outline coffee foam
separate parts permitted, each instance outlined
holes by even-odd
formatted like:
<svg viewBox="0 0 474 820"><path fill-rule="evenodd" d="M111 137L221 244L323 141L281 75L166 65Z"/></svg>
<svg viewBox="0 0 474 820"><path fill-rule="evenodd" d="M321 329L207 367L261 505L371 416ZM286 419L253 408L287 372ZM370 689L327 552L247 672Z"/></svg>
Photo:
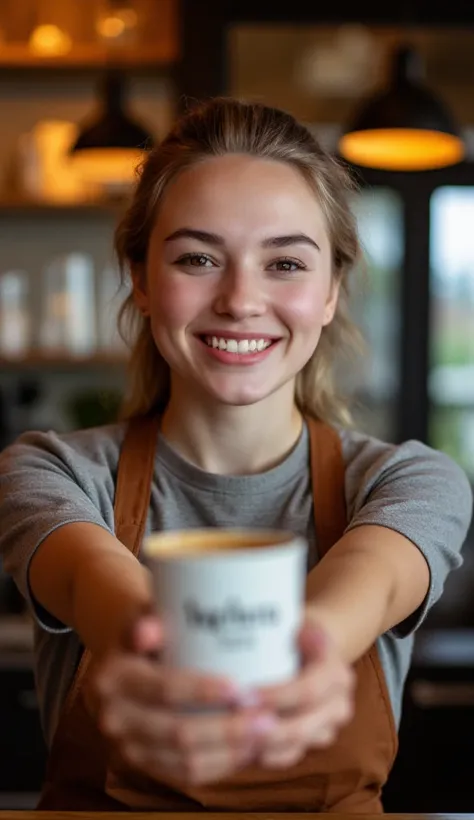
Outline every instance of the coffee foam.
<svg viewBox="0 0 474 820"><path fill-rule="evenodd" d="M237 551L278 547L284 545L290 545L295 539L294 535L286 531L238 529L196 529L173 531L152 534L144 539L143 552L149 557L155 557L178 558L190 555Z"/></svg>

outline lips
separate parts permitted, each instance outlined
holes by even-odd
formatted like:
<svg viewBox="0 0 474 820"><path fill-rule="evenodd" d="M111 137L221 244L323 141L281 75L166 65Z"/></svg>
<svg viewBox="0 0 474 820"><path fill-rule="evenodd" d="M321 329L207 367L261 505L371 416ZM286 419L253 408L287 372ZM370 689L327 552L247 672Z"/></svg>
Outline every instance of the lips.
<svg viewBox="0 0 474 820"><path fill-rule="evenodd" d="M218 332L206 334L201 334L197 337L211 357L225 364L244 364L249 365L262 361L275 346L279 340L279 337L271 337L262 334L228 333L222 335Z"/></svg>
<svg viewBox="0 0 474 820"><path fill-rule="evenodd" d="M240 340L256 340L263 339L267 341L275 341L281 338L281 334L268 333L264 331L257 332L253 331L236 331L229 329L224 330L211 328L203 331L198 334L200 338L204 339L207 337L215 337L219 339L221 338L225 340L231 339Z"/></svg>
<svg viewBox="0 0 474 820"><path fill-rule="evenodd" d="M271 340L262 337L249 339L248 337L242 339L218 337L213 335L204 337L205 343L210 347L231 353L245 355L251 353L260 352L264 350L272 344Z"/></svg>

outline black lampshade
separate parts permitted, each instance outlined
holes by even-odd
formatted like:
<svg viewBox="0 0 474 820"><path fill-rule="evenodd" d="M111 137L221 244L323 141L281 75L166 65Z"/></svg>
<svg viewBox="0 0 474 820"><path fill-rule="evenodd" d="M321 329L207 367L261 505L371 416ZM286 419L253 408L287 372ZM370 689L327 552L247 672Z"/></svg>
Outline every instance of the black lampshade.
<svg viewBox="0 0 474 820"><path fill-rule="evenodd" d="M452 165L462 160L464 156L464 145L452 116L439 99L428 89L423 80L423 67L420 55L409 47L405 46L398 49L394 57L389 87L362 103L352 122L340 140L339 147L341 155L350 161L359 165L390 170L425 170Z"/></svg>
<svg viewBox="0 0 474 820"><path fill-rule="evenodd" d="M105 181L126 181L134 176L135 168L142 158L144 153L152 147L153 138L150 132L141 124L130 117L125 110L124 100L125 78L119 71L109 71L104 77L101 90L101 109L97 118L84 124L70 150L75 165L82 170L87 178L99 178Z"/></svg>

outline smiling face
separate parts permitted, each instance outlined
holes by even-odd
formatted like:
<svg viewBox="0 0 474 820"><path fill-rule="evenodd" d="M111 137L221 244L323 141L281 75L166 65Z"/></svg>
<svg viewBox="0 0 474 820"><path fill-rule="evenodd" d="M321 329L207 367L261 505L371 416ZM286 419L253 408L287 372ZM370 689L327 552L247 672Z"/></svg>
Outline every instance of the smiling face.
<svg viewBox="0 0 474 820"><path fill-rule="evenodd" d="M171 368L171 389L179 383L224 405L248 405L273 395L294 397L295 378L315 351L323 326L332 321L338 294L331 273L331 249L325 219L314 193L297 170L284 163L241 155L228 155L205 160L180 173L165 191L149 243L146 270L133 270L135 300L141 311L150 317L155 344Z"/></svg>

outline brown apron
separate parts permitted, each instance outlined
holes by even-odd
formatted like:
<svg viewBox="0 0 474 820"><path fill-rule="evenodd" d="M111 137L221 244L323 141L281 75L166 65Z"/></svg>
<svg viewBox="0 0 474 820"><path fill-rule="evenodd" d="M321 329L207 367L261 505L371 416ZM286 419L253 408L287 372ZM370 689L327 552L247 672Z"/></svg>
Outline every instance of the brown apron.
<svg viewBox="0 0 474 820"><path fill-rule="evenodd" d="M112 768L107 746L84 705L83 686L91 658L89 650L84 651L62 711L50 752L45 784L38 808L42 810L63 810L116 811L134 809L166 811L318 811L376 813L382 812L380 794L394 761L397 749L397 735L386 685L376 647L374 645L355 665L357 681L355 715L329 749L310 751L303 761L287 770L266 770L253 766L224 781L205 787L178 787L144 778L131 772L124 773ZM115 500L115 526L117 536L137 557L144 534L149 505L159 423L158 418L139 418L129 424L120 455ZM321 557L341 536L346 526L346 511L344 489L344 466L339 435L324 423L308 419L311 455L311 470L318 551Z"/></svg>

